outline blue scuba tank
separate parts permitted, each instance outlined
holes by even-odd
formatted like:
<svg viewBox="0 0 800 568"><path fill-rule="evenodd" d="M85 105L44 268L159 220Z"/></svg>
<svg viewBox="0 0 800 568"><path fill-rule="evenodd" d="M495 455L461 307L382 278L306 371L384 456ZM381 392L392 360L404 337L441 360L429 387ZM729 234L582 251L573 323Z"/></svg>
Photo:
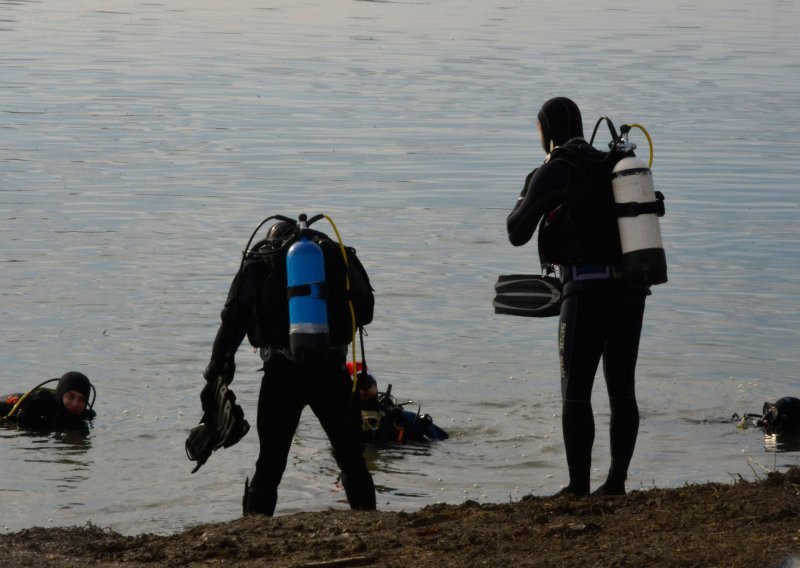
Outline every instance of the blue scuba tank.
<svg viewBox="0 0 800 568"><path fill-rule="evenodd" d="M297 361L312 361L326 359L330 348L330 340L327 313L327 291L323 250L319 245L309 239L306 234L306 215L301 215L299 220L300 228L300 237L288 250L286 259L289 306L289 336L290 350Z"/></svg>

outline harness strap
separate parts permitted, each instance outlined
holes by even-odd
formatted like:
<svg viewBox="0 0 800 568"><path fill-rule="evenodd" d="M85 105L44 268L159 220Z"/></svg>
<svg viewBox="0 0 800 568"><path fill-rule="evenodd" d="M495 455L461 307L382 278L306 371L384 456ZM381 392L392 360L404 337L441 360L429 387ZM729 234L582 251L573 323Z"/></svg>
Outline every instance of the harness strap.
<svg viewBox="0 0 800 568"><path fill-rule="evenodd" d="M562 267L561 273L562 275L562 283L573 282L578 282L590 280L616 280L624 278L624 272L622 267L609 265L568 265Z"/></svg>

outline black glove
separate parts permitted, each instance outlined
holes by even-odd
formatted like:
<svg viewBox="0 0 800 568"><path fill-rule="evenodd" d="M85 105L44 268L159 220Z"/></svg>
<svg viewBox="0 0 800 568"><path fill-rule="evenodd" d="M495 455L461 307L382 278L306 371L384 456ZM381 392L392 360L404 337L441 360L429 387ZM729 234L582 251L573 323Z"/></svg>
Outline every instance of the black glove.
<svg viewBox="0 0 800 568"><path fill-rule="evenodd" d="M216 381L212 380L207 380L205 385L200 394L201 402L201 406L203 411L204 417L215 413L218 405L217 406L216 392L217 388Z"/></svg>
<svg viewBox="0 0 800 568"><path fill-rule="evenodd" d="M249 424L245 419L242 407L235 403L237 397L228 387L228 382L222 376L218 376L216 380L207 382L201 393L201 402L204 413L200 423L190 433L185 444L187 456L190 460L199 462L192 473L196 472L207 460L212 452L222 447L230 447L243 438L249 430Z"/></svg>
<svg viewBox="0 0 800 568"><path fill-rule="evenodd" d="M207 382L211 382L215 381L217 377L223 377L226 383L229 384L233 381L236 366L233 358L229 356L220 370L213 357L203 374L203 375Z"/></svg>

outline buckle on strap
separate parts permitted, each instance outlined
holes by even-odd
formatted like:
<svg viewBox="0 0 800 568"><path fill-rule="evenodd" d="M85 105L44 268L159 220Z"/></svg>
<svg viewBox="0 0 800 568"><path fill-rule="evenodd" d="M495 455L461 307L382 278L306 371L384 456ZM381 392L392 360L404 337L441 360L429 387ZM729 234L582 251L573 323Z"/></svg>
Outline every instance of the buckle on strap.
<svg viewBox="0 0 800 568"><path fill-rule="evenodd" d="M598 266L582 265L572 265L570 268L571 279L576 282L590 280L603 280L612 278L612 268L607 265Z"/></svg>

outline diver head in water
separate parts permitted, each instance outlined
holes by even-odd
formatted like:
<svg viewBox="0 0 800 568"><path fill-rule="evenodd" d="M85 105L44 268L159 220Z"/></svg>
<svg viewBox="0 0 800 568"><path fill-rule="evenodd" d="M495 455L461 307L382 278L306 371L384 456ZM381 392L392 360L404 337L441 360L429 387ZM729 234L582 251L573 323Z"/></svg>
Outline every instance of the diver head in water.
<svg viewBox="0 0 800 568"><path fill-rule="evenodd" d="M81 416L87 408L90 397L92 386L87 376L79 372L66 372L59 380L56 390L56 398L65 411L69 414L75 416Z"/></svg>

